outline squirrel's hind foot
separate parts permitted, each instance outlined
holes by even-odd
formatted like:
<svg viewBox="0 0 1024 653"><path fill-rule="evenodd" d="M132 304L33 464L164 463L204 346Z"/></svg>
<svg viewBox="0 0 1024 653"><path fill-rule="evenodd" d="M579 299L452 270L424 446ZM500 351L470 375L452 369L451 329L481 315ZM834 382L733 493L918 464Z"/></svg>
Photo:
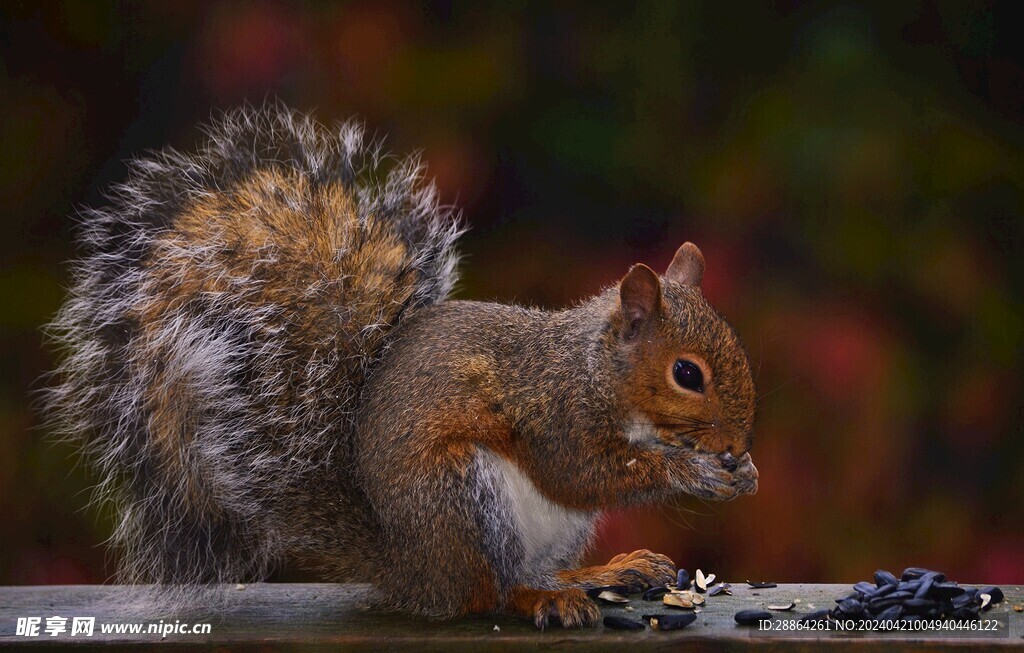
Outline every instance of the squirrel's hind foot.
<svg viewBox="0 0 1024 653"><path fill-rule="evenodd" d="M601 617L601 611L582 589L571 588L558 590L541 590L520 586L513 589L510 596L509 607L514 614L531 618L538 628L544 629L552 617L557 618L563 627L570 628L596 625Z"/></svg>

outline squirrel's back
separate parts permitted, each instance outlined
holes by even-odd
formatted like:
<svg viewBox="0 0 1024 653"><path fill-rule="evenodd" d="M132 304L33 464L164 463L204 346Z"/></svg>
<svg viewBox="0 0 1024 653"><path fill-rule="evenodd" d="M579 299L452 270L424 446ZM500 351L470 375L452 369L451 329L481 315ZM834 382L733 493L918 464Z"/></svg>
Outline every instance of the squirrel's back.
<svg viewBox="0 0 1024 653"><path fill-rule="evenodd" d="M280 550L281 526L274 503L303 490L298 478L346 472L355 409L364 379L387 345L390 332L415 309L444 300L455 281L457 217L437 201L434 186L423 182L417 160L395 161L364 141L361 127L348 123L331 130L279 106L228 112L208 126L208 142L194 155L169 149L132 162L128 180L112 190L109 207L85 212L81 234L82 256L74 265L75 285L50 330L66 351L48 398L57 428L67 437L82 442L102 474L98 497L114 500L119 521L113 539L122 549L122 581L162 583L233 582L262 576ZM337 497L346 511L358 510L358 497ZM354 524L368 517L353 513Z"/></svg>

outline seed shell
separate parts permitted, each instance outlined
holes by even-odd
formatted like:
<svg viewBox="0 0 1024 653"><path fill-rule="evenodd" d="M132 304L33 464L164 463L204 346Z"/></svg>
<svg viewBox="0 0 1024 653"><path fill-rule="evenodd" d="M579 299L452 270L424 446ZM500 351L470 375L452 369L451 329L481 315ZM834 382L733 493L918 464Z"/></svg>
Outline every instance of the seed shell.
<svg viewBox="0 0 1024 653"><path fill-rule="evenodd" d="M731 589L731 585L728 583L721 583L709 589L707 595L710 597L716 596L720 594L732 595Z"/></svg>
<svg viewBox="0 0 1024 653"><path fill-rule="evenodd" d="M787 604L783 604L771 605L766 606L768 610L782 611L786 611L791 610L796 606L795 602L791 601Z"/></svg>
<svg viewBox="0 0 1024 653"><path fill-rule="evenodd" d="M597 599L610 604L617 604L628 603L629 599L623 595L610 591L602 591L597 597Z"/></svg>
<svg viewBox="0 0 1024 653"><path fill-rule="evenodd" d="M775 582L767 582L763 581L759 582L753 582L748 580L747 583L751 588L760 589L774 588L778 586Z"/></svg>
<svg viewBox="0 0 1024 653"><path fill-rule="evenodd" d="M676 594L669 593L663 596L663 603L668 606L688 609L693 608L694 605L692 601Z"/></svg>
<svg viewBox="0 0 1024 653"><path fill-rule="evenodd" d="M611 585L607 586L604 586L592 588L586 590L587 595L592 599L597 599L602 592L611 592L615 594L624 595L630 594L630 587L623 585Z"/></svg>

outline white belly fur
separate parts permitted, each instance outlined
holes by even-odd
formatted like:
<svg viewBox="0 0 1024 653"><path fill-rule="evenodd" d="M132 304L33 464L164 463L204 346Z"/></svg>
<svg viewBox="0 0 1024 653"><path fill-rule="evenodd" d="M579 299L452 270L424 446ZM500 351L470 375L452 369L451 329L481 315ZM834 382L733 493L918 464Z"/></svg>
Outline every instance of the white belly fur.
<svg viewBox="0 0 1024 653"><path fill-rule="evenodd" d="M480 452L495 475L496 488L507 500L519 539L525 551L520 569L528 574L549 571L553 562L568 559L575 559L585 545L591 533L596 515L592 512L579 511L563 507L544 497L529 478L513 463L491 452Z"/></svg>

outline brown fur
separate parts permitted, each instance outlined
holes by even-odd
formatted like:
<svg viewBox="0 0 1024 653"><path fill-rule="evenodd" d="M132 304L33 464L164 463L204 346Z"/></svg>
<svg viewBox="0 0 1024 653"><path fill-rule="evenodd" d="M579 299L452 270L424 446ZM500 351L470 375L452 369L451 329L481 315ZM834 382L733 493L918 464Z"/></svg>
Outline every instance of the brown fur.
<svg viewBox="0 0 1024 653"><path fill-rule="evenodd" d="M564 626L592 625L600 613L582 590L600 584L648 585L672 580L672 561L646 550L616 557L606 565L580 568L579 561L601 510L686 494L726 500L757 490L757 471L751 461L754 393L747 357L736 335L699 292L705 261L695 245L685 244L662 276L638 263L618 283L570 310L544 311L488 303L444 300L456 279L458 220L421 181L419 163L410 159L387 170L378 148L363 144L358 126L328 128L278 107L230 112L209 128L210 142L193 156L169 150L135 162L129 181L115 189L110 208L90 212L82 239L88 251L75 269L77 283L52 328L69 350L50 398L65 433L83 442L104 476L98 496L114 498L120 520L113 540L125 549L122 580L180 587L260 579L280 559L295 561L333 580L371 581L383 605L435 617L499 610L531 618L541 627L555 614ZM706 380L702 390L684 390L672 379L673 364L682 358L700 367Z"/></svg>

